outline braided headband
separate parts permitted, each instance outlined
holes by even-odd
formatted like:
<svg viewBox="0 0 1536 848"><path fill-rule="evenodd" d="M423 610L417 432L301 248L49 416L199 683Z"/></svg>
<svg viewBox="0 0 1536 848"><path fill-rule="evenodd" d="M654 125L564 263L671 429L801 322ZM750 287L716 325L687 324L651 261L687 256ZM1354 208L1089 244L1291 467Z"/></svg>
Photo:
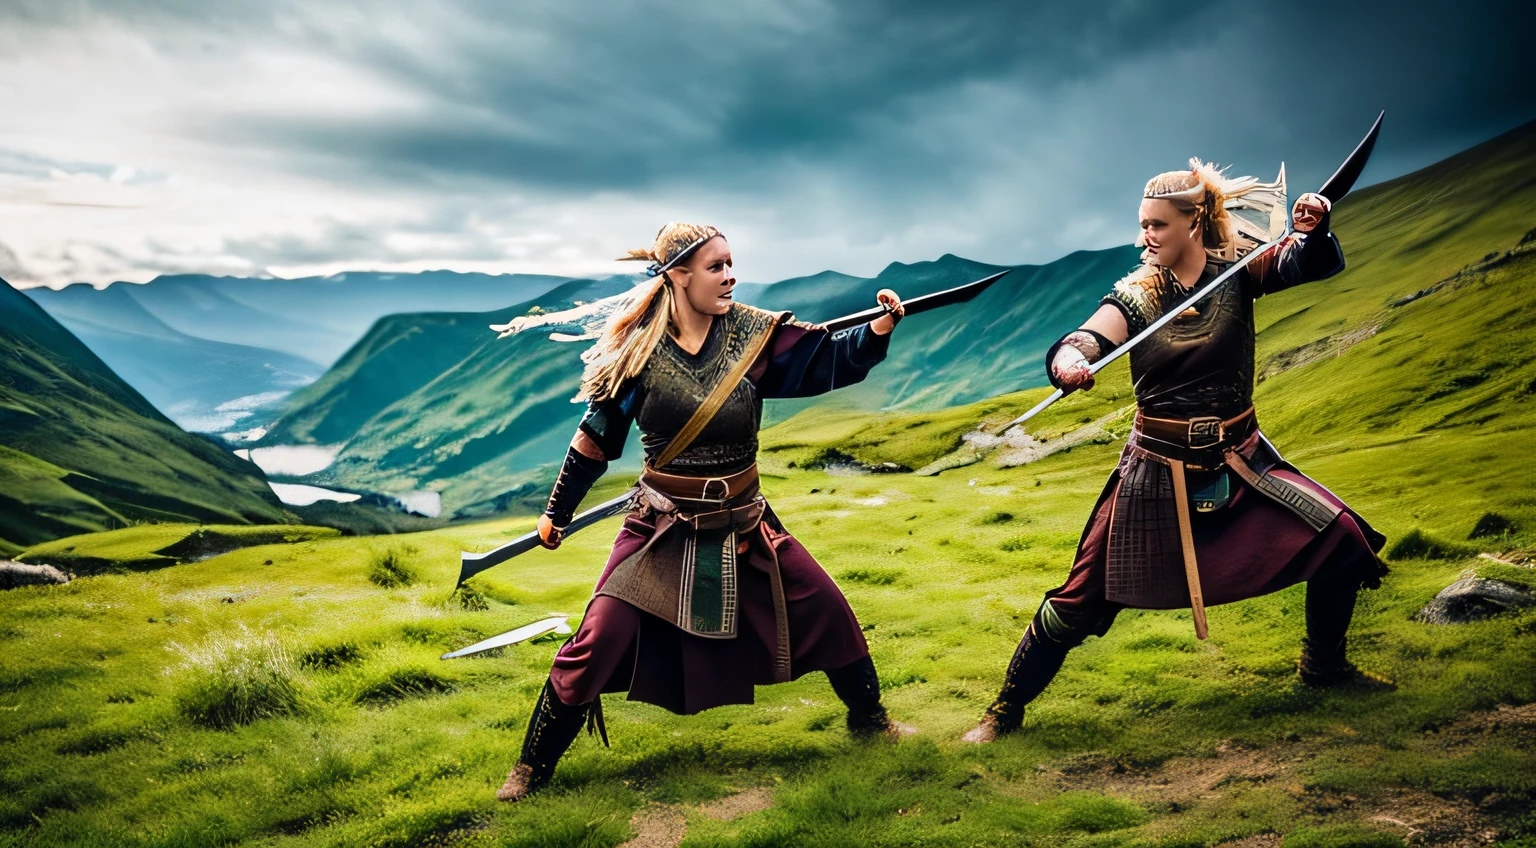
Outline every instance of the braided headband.
<svg viewBox="0 0 1536 848"><path fill-rule="evenodd" d="M646 277L654 277L663 274L688 258L710 239L723 234L717 232L713 234L701 237L690 244L664 264L658 262L651 265L646 269Z"/></svg>

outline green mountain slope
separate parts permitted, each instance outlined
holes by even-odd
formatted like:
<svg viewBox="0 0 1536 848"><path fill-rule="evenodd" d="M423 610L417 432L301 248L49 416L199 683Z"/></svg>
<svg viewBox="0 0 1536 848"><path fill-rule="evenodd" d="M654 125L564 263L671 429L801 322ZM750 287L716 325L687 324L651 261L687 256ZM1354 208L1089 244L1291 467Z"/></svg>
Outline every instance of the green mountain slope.
<svg viewBox="0 0 1536 848"><path fill-rule="evenodd" d="M550 455L561 456L583 408L570 403L581 371L580 354L586 345L551 342L547 333L531 332L499 340L487 327L537 307L552 310L626 291L634 279L618 277L597 281L575 279L519 306L485 313L392 316L383 320L334 368L343 378L332 380L330 374L298 395L263 442L282 445L288 438L347 441L333 466L312 477L316 483L390 493L429 487L443 493L445 515L519 489L542 485Z"/></svg>
<svg viewBox="0 0 1536 848"><path fill-rule="evenodd" d="M200 432L232 428L240 416L239 411L218 409L229 403L245 407L274 396L278 397L314 380L326 369L315 362L272 349L198 338L174 329L142 306L122 283L98 291L83 283L57 290L31 289L24 292L82 341L130 385L182 427Z"/></svg>
<svg viewBox="0 0 1536 848"><path fill-rule="evenodd" d="M113 372L91 350L33 302L6 284L0 284L0 455L0 550L7 551L66 535L103 529L136 520L212 521L226 524L290 521L256 467L175 426Z"/></svg>

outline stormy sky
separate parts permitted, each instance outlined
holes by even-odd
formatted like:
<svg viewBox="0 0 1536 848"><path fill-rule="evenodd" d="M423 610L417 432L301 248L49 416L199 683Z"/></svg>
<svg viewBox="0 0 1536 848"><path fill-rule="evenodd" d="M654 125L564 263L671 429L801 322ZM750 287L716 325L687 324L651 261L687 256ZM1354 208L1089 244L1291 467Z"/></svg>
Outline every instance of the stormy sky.
<svg viewBox="0 0 1536 848"><path fill-rule="evenodd" d="M729 235L743 280L768 281L829 268L859 274L951 253L994 263L1047 262L1073 250L1124 244L1134 236L1136 202L1145 179L1197 155L1269 179L1284 159L1294 194L1321 183L1383 108L1389 113L1366 183L1400 175L1536 118L1528 2L1155 3L1127 0L1039 3L842 0L415 2L132 0L0 0L0 276L20 285L136 280L179 271L290 276L352 269L517 271L581 275L635 270L611 261L673 219L715 223Z"/></svg>

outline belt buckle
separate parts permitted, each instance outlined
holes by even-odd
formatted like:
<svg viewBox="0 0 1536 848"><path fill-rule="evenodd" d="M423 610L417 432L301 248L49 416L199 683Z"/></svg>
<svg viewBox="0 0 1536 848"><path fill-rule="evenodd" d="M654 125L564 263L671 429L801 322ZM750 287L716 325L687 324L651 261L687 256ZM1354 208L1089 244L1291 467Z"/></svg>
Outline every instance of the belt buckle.
<svg viewBox="0 0 1536 848"><path fill-rule="evenodd" d="M714 478L712 477L705 480L700 492L701 496L698 501L712 503L722 505L729 499L730 492L729 483L723 478ZM720 484L721 492L719 498L710 498L710 489L711 485L716 483Z"/></svg>
<svg viewBox="0 0 1536 848"><path fill-rule="evenodd" d="M1187 440L1189 448L1193 449L1208 448L1221 443L1225 439L1224 423L1220 417L1212 416L1189 419L1188 423Z"/></svg>

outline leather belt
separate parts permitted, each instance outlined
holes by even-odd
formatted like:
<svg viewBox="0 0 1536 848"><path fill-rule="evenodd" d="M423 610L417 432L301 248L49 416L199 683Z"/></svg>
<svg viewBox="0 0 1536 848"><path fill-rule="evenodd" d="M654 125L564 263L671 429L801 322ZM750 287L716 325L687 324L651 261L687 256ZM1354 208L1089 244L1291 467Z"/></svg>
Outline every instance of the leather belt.
<svg viewBox="0 0 1536 848"><path fill-rule="evenodd" d="M659 492L674 500L685 500L718 505L755 495L759 488L759 472L755 463L742 471L723 477L705 477L671 474L658 471L648 466L643 469L640 480Z"/></svg>
<svg viewBox="0 0 1536 848"><path fill-rule="evenodd" d="M760 484L757 466L755 464L740 472L723 477L698 477L663 473L646 466L639 478L639 501L654 512L674 515L701 530L730 527L743 532L755 527L762 517L766 504L759 492Z"/></svg>
<svg viewBox="0 0 1536 848"><path fill-rule="evenodd" d="M1219 451L1245 441L1256 429L1255 410L1251 407L1242 413L1230 419L1224 420L1215 416L1208 416L1185 419L1168 419L1149 417L1138 411L1135 418L1135 429L1140 436L1181 450L1194 452Z"/></svg>

